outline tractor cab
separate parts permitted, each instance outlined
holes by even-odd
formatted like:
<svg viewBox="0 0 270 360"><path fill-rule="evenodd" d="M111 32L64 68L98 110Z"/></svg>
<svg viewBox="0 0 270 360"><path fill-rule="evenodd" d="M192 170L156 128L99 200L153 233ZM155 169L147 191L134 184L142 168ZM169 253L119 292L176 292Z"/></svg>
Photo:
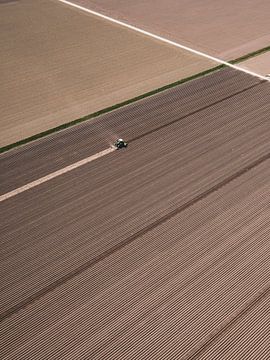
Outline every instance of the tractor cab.
<svg viewBox="0 0 270 360"><path fill-rule="evenodd" d="M122 139L120 138L116 140L114 144L114 145L117 149L126 148L128 145L129 144Z"/></svg>

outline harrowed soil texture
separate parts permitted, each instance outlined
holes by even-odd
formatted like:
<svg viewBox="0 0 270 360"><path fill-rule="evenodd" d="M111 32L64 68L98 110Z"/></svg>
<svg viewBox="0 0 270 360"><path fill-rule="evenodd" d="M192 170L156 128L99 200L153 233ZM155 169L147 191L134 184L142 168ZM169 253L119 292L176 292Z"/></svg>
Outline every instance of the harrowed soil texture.
<svg viewBox="0 0 270 360"><path fill-rule="evenodd" d="M0 203L1 219L1 312L0 316L1 338L1 358L6 360L89 359L229 359L267 358L269 330L269 250L270 222L269 193L270 159L269 136L270 87L268 83L231 69L226 69L184 84L76 126L0 155L1 194L7 192L108 147L117 136L129 141L128 149L117 151Z"/></svg>
<svg viewBox="0 0 270 360"><path fill-rule="evenodd" d="M0 148L103 109L114 105L216 66L213 62L182 50L173 47L73 8L56 1L45 1L25 0L0 5L0 32L1 82L0 93L1 103L0 107L1 117Z"/></svg>

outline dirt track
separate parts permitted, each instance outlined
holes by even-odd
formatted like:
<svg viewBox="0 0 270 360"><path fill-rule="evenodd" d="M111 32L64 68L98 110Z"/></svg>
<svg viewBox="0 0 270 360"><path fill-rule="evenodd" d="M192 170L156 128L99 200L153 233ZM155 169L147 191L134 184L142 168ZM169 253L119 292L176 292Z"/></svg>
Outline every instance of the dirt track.
<svg viewBox="0 0 270 360"><path fill-rule="evenodd" d="M1 81L0 93L1 101L0 109L1 119L0 147L54 127L139 95L146 92L197 73L216 65L210 62L153 40L75 9L64 5L57 1L23 0L21 1L0 5L0 33Z"/></svg>
<svg viewBox="0 0 270 360"><path fill-rule="evenodd" d="M232 331L239 331L238 323L245 323L245 334L252 334L254 322L262 324L254 335L267 338L267 326L263 315L269 296L269 180L270 172L269 123L270 85L241 73L227 69L220 72L166 92L49 138L2 155L0 164L4 191L10 186L16 187L47 171L96 151L107 142L112 134L122 134L130 140L128 151L116 152L0 204L3 211L1 234L1 298L3 342L2 353L5 360L37 358L42 359L153 359L174 357L183 359L199 358L208 353L213 360L219 351L217 344L227 343L226 351L239 360L239 348L229 340ZM267 341L250 349L249 337L242 335L238 345L255 352L258 359L267 349ZM49 160L46 146L52 146ZM88 134L93 134L91 143ZM8 179L15 181L10 185Z"/></svg>
<svg viewBox="0 0 270 360"><path fill-rule="evenodd" d="M204 51L211 55L218 56L226 60L231 60L269 45L270 43L270 24L269 20L270 8L270 2L267 0L254 1L250 0L227 0L226 3L214 0L206 0L202 1L196 0L140 0L136 1L130 0L123 1L117 0L70 0L73 2L122 20L147 30L161 35L170 39L198 50Z"/></svg>

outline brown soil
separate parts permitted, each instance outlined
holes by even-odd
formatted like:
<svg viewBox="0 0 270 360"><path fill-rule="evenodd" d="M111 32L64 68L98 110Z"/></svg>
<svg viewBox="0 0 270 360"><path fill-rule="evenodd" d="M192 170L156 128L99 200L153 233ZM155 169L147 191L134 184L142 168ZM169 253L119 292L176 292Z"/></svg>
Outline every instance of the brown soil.
<svg viewBox="0 0 270 360"><path fill-rule="evenodd" d="M241 67L243 67L242 68L250 70L260 74L264 76L270 74L270 52L267 52L263 54L249 59L237 65Z"/></svg>
<svg viewBox="0 0 270 360"><path fill-rule="evenodd" d="M0 35L1 79L0 97L1 125L0 146L6 145L115 104L214 66L214 63L128 30L55 1L42 1L27 0L3 5L0 13L1 29Z"/></svg>
<svg viewBox="0 0 270 360"><path fill-rule="evenodd" d="M130 140L128 149L110 154L10 199L0 203L1 219L0 239L1 249L1 357L6 360L91 359L101 360L198 359L197 354L207 359L263 359L269 348L269 242L270 230L269 185L270 170L269 135L270 86L256 78L231 69L224 70L185 84L80 125L1 155L0 185L17 187L52 171L54 166L61 167L97 151L99 144L114 133Z"/></svg>
<svg viewBox="0 0 270 360"><path fill-rule="evenodd" d="M248 0L228 0L225 2L213 0L206 0L202 1L194 0L137 0L139 1L129 0L124 1L116 0L71 0L74 2L109 15L150 31L157 33L191 47L205 52L211 55L218 56L227 60L231 60L269 45L270 43L270 24L269 20L270 8L270 4L269 0L260 0L256 1Z"/></svg>

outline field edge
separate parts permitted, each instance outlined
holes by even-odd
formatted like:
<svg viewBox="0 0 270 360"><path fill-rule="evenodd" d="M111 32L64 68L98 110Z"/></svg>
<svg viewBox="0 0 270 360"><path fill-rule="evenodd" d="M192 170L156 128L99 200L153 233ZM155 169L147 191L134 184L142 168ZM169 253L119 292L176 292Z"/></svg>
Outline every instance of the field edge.
<svg viewBox="0 0 270 360"><path fill-rule="evenodd" d="M228 66L222 64L195 74L186 78L177 81L163 86L132 98L95 112L63 124L58 126L36 134L13 143L4 146L0 148L0 154L10 150L16 147L24 145L52 134L62 130L66 129L83 122L107 113L143 99L162 92L166 90L187 82L209 74L213 72L220 70ZM233 64L237 64L242 62L253 57L260 55L266 52L270 51L270 46L268 46L250 53L233 60L228 61L228 63Z"/></svg>
<svg viewBox="0 0 270 360"><path fill-rule="evenodd" d="M105 108L71 121L58 126L36 134L13 143L4 146L0 148L0 154L10 150L16 147L24 145L52 134L79 124L86 121L115 110L128 105L135 102L154 95L162 92L166 90L195 79L202 77L226 67L225 65L220 65L200 72L188 77L166 85L142 94L135 97Z"/></svg>

